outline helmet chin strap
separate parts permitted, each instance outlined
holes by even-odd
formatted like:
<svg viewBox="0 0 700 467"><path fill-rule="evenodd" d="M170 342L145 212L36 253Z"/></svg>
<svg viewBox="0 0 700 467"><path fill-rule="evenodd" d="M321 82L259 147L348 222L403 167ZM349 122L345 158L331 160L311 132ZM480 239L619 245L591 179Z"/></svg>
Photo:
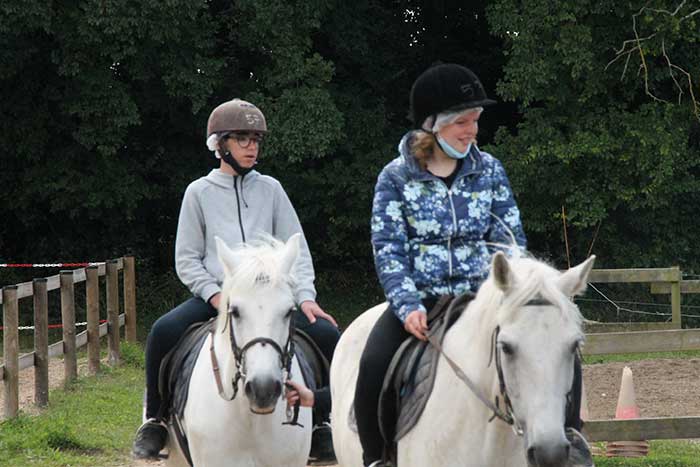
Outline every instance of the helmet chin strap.
<svg viewBox="0 0 700 467"><path fill-rule="evenodd" d="M231 154L229 151L225 151L223 155L221 156L222 160L231 166L237 174L243 177L253 170L253 167L245 168L240 165Z"/></svg>

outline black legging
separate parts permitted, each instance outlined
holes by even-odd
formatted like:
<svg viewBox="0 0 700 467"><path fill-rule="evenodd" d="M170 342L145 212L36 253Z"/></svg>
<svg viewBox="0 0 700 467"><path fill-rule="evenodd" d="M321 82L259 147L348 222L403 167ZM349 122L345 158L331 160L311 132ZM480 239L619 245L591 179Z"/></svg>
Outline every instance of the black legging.
<svg viewBox="0 0 700 467"><path fill-rule="evenodd" d="M158 388L158 382L160 366L163 357L176 345L180 338L189 326L195 323L205 321L217 315L217 310L200 298L194 297L189 299L159 318L154 324L148 336L146 348L146 382L147 386L146 407L146 418L153 418L157 416L161 405L161 400ZM301 311L294 311L294 324L309 334L330 362L339 337L339 330L325 319L318 319L312 325Z"/></svg>
<svg viewBox="0 0 700 467"><path fill-rule="evenodd" d="M391 308L387 308L377 321L370 334L360 360L355 396L355 412L359 437L363 450L363 460L365 467L384 457L384 442L378 423L378 412L379 398L384 378L393 357L401 344L410 334L404 329L403 324L396 316ZM567 410L565 426L580 430L582 425L580 417L581 393L581 362L577 355L575 359L571 403Z"/></svg>
<svg viewBox="0 0 700 467"><path fill-rule="evenodd" d="M394 355L400 345L410 334L404 329L403 324L396 316L391 308L387 308L377 321L370 334L360 360L355 396L355 412L359 437L363 448L363 461L366 466L383 457L384 445L378 422L378 409L379 399L384 377Z"/></svg>

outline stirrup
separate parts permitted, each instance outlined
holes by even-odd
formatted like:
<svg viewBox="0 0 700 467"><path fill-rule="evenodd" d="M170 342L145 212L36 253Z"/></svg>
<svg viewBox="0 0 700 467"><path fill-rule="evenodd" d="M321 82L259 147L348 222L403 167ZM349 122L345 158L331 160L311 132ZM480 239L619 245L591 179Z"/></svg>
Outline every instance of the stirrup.
<svg viewBox="0 0 700 467"><path fill-rule="evenodd" d="M336 458L332 441L332 434L330 424L326 422L320 424L313 427L312 434L312 443L308 461L309 465L332 465L336 464Z"/></svg>
<svg viewBox="0 0 700 467"><path fill-rule="evenodd" d="M165 446L168 434L167 429L161 421L155 418L150 418L143 423L137 431L135 440L132 449L132 454L135 458L144 459L161 459L160 452Z"/></svg>

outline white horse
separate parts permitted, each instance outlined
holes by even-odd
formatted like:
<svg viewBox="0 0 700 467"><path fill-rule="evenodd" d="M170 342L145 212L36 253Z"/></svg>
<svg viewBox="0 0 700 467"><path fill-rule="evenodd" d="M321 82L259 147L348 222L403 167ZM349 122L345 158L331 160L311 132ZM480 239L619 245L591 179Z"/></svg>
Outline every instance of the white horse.
<svg viewBox="0 0 700 467"><path fill-rule="evenodd" d="M295 303L293 293L291 271L299 252L299 234L289 238L286 244L279 242L231 250L217 237L218 255L225 272L213 346L213 358L210 349L212 335L206 339L193 370L183 422L194 467L304 467L306 463L311 441L312 416L309 408L300 408L298 421L303 427L286 424L286 400L282 395L287 377L299 381L302 377L296 358L290 355L290 324ZM172 429L169 434L169 466L188 464L177 447ZM285 369L292 358L290 375ZM219 367L218 383L214 366Z"/></svg>
<svg viewBox="0 0 700 467"><path fill-rule="evenodd" d="M491 273L463 314L445 336L442 349L463 371L474 386L473 390L459 378L443 356L439 358L434 388L420 420L397 444L399 467L424 466L516 467L521 466L551 467L564 465L569 452L569 443L565 437L564 424L567 398L572 386L574 357L583 340L580 312L570 298L584 290L595 257L563 273L541 262L527 258L509 260L500 252L493 257ZM345 467L362 466L361 448L357 434L350 426L349 418L353 405L359 360L371 328L387 305L381 304L365 312L346 329L337 346L331 368L332 418L334 445L339 464ZM499 396L501 417L489 422L494 414L492 404ZM502 403L506 394L510 405ZM503 420L513 420L512 426Z"/></svg>

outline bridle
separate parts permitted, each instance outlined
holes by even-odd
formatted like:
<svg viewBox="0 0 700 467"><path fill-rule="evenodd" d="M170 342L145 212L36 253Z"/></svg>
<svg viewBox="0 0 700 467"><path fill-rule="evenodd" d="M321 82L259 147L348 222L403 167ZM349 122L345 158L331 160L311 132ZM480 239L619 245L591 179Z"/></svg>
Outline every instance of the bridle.
<svg viewBox="0 0 700 467"><path fill-rule="evenodd" d="M514 412L511 401L508 395L505 379L503 373L501 359L501 348L497 345L497 341L500 330L500 326L496 326L492 334L491 341L491 348L489 360L487 367L490 367L492 361L495 361L499 385L499 395L495 396L495 401L491 402L476 385L452 359L445 354L440 344L434 336L429 335L428 339L431 345L444 357L455 374L487 408L494 413L489 419L489 423L497 418L510 425L517 436L523 436L524 431ZM550 301L540 297L536 297L526 302L524 306L538 306L553 305ZM567 408L571 403L572 388L566 395L567 401ZM501 408L500 400L502 397L504 408Z"/></svg>
<svg viewBox="0 0 700 467"><path fill-rule="evenodd" d="M274 340L268 337L255 337L240 347L237 342L234 334L232 314L236 311L236 307L233 306L228 309L226 316L226 322L222 328L222 334L228 327L230 334L231 349L233 353L236 368L236 372L232 380L233 393L230 398L226 396L221 378L219 365L216 357L214 343L215 331L213 328L211 332L210 354L213 371L219 395L226 401L232 401L237 395L240 380L246 378L245 367L245 354L249 349L258 344L263 346L269 345L279 354L280 360L280 367L283 371L283 385L287 381L291 368L292 362L294 355L294 320L290 315L289 331L287 341L283 348Z"/></svg>

